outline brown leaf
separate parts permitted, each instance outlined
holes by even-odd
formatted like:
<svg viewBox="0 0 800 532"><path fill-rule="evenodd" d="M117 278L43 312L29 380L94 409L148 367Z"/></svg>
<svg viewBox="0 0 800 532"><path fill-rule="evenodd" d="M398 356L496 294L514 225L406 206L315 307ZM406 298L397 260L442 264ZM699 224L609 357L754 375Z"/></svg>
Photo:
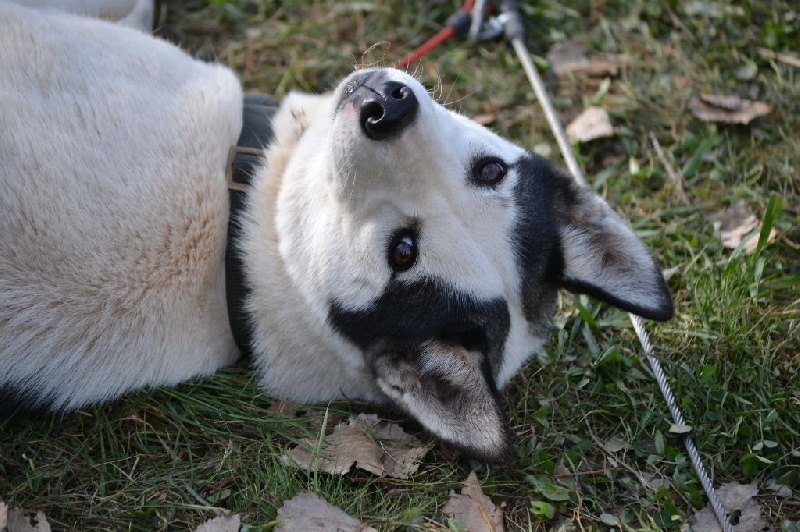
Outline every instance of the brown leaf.
<svg viewBox="0 0 800 532"><path fill-rule="evenodd" d="M699 98L694 99L689 103L689 108L696 117L707 122L717 122L735 124L748 124L754 119L772 112L771 106L762 102L755 102L735 96L715 95L704 95Z"/></svg>
<svg viewBox="0 0 800 532"><path fill-rule="evenodd" d="M379 476L406 479L418 469L420 460L428 452L428 447L423 445L414 437L406 433L398 425L380 421L376 414L361 414L348 422L337 425L332 433L325 437L318 453L312 452L318 443L310 439L303 440L303 444L291 449L281 457L283 463L293 465L308 470L317 470L332 474L345 474L354 466Z"/></svg>
<svg viewBox="0 0 800 532"><path fill-rule="evenodd" d="M759 47L757 50L759 54L766 58L775 60L788 65L800 68L800 59L796 55L781 53L777 53L771 50L764 48Z"/></svg>
<svg viewBox="0 0 800 532"><path fill-rule="evenodd" d="M679 90L683 89L692 85L692 81L690 78L683 76L675 76L673 79L673 86Z"/></svg>
<svg viewBox="0 0 800 532"><path fill-rule="evenodd" d="M731 6L726 2L712 2L693 1L683 4L683 12L690 17L720 18L733 15L736 16L743 16L745 13L742 7L738 6Z"/></svg>
<svg viewBox="0 0 800 532"><path fill-rule="evenodd" d="M617 75L621 63L625 58L621 56L606 55L590 59L585 58L585 45L576 41L566 41L553 46L546 56L557 76L563 77L569 74L584 75L592 77L600 77Z"/></svg>
<svg viewBox="0 0 800 532"><path fill-rule="evenodd" d="M738 524L733 529L738 532L746 532L765 529L767 524L761 516L761 506L752 498L759 493L755 484L743 485L733 482L721 485L717 492L718 498L728 516L735 511L740 512ZM722 530L709 504L709 506L698 512L691 518L691 527L694 532L720 532Z"/></svg>
<svg viewBox="0 0 800 532"><path fill-rule="evenodd" d="M196 528L194 532L237 532L240 530L241 524L240 516L237 514L220 516L210 519Z"/></svg>
<svg viewBox="0 0 800 532"><path fill-rule="evenodd" d="M557 477L562 477L571 476L574 474L564 465L563 459L557 463L554 467L553 475Z"/></svg>
<svg viewBox="0 0 800 532"><path fill-rule="evenodd" d="M51 528L46 519L44 512L40 510L36 514L34 520L36 524L32 525L26 511L21 508L11 508L7 514L7 525L8 532L50 532Z"/></svg>
<svg viewBox="0 0 800 532"><path fill-rule="evenodd" d="M297 405L291 402L282 400L275 400L270 406L267 410L272 413L277 413L289 418L292 418L296 417L297 409Z"/></svg>
<svg viewBox="0 0 800 532"><path fill-rule="evenodd" d="M579 141L582 142L587 142L597 138L610 137L614 135L614 129L610 122L610 118L606 110L598 107L589 107L577 117L568 125L566 130L567 136L571 142Z"/></svg>
<svg viewBox="0 0 800 532"><path fill-rule="evenodd" d="M745 201L741 200L732 204L726 209L714 213L711 218L718 227L715 232L725 248L735 249L744 239L748 238L743 249L744 253L749 254L754 252L758 243L758 234L761 224L757 217L750 211ZM773 227L768 238L768 242L772 242L778 234Z"/></svg>
<svg viewBox="0 0 800 532"><path fill-rule="evenodd" d="M774 493L777 497L784 497L791 498L793 495L793 490L788 486L777 483L774 479L768 479L765 485L767 489Z"/></svg>
<svg viewBox="0 0 800 532"><path fill-rule="evenodd" d="M7 528L8 520L8 506L4 502L0 501L0 532L4 532Z"/></svg>
<svg viewBox="0 0 800 532"><path fill-rule="evenodd" d="M304 492L285 502L283 506L278 510L278 517L280 521L275 528L275 532L288 532L300 530L313 530L323 532L376 532L374 528L366 525L350 516L340 509L331 505L317 495L309 492Z"/></svg>
<svg viewBox="0 0 800 532"><path fill-rule="evenodd" d="M709 105L715 107L728 111L734 112L742 110L743 101L740 97L733 95L701 95L700 100Z"/></svg>
<svg viewBox="0 0 800 532"><path fill-rule="evenodd" d="M460 494L452 492L448 501L444 506L443 513L464 525L469 532L504 532L503 514L502 510L496 507L488 497L482 491L476 475L473 470L468 477Z"/></svg>
<svg viewBox="0 0 800 532"><path fill-rule="evenodd" d="M308 434L308 430L321 430L324 424L331 426L339 422L343 419L341 415L301 406L288 401L277 400L272 403L268 409L269 412L279 415L289 420L295 420L300 423L287 423L285 429L287 433L297 438L302 438Z"/></svg>
<svg viewBox="0 0 800 532"><path fill-rule="evenodd" d="M483 113L485 114L480 114L473 117L473 120L477 123L485 126L490 124L496 121L497 117L496 113Z"/></svg>

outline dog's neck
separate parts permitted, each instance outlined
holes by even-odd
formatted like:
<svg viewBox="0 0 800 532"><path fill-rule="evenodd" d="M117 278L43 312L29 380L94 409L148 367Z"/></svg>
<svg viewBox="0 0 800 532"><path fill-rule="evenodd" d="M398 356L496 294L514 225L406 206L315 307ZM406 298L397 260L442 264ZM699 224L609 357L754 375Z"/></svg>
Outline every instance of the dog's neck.
<svg viewBox="0 0 800 532"><path fill-rule="evenodd" d="M225 261L226 294L229 322L234 339L241 352L248 356L252 354L252 329L244 303L248 292L244 279L244 269L242 257L237 245L240 236L241 224L241 216L246 204L246 194L251 185L254 173L261 164L265 149L274 138L272 119L280 104L263 94L251 93L244 96L242 130L236 145L230 149L226 171L228 182L230 204Z"/></svg>

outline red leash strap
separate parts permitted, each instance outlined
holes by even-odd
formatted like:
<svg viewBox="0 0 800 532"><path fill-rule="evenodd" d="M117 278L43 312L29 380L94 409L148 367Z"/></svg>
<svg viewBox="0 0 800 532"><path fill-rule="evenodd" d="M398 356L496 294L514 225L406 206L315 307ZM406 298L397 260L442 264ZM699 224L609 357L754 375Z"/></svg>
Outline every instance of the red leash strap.
<svg viewBox="0 0 800 532"><path fill-rule="evenodd" d="M474 0L466 0L461 9L454 14L448 19L446 27L441 30L435 35L410 53L395 63L393 66L400 69L407 69L409 65L418 61L424 55L457 33L467 32L471 23L471 11L474 4Z"/></svg>

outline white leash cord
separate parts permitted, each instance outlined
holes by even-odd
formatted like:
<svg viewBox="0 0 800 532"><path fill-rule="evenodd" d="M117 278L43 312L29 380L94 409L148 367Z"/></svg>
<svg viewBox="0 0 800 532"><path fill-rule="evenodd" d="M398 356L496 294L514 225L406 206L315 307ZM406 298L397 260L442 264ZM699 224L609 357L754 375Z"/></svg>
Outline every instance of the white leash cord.
<svg viewBox="0 0 800 532"><path fill-rule="evenodd" d="M552 105L545 87L531 60L524 42L524 34L522 24L514 2L501 2L503 11L506 16L506 34L512 44L532 86L565 160L568 168L576 180L582 185L586 185L586 180L573 152L558 118ZM676 424L685 425L684 419L678 407L664 372L658 360L652 356L652 344L640 316L629 313L629 317L663 396ZM692 438L688 434L684 439L684 444L717 519L724 532L735 532L728 520L711 481L707 474Z"/></svg>

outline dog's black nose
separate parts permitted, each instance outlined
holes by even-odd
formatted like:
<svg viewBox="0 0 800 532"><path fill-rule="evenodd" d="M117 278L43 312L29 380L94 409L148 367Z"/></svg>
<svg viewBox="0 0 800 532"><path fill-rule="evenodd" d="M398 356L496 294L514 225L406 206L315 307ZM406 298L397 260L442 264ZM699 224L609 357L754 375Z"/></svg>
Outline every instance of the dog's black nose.
<svg viewBox="0 0 800 532"><path fill-rule="evenodd" d="M387 81L379 87L372 89L362 102L360 112L360 120L361 128L369 138L376 140L383 140L399 134L407 124L411 122L415 116L419 106L418 101L411 88L399 81Z"/></svg>

